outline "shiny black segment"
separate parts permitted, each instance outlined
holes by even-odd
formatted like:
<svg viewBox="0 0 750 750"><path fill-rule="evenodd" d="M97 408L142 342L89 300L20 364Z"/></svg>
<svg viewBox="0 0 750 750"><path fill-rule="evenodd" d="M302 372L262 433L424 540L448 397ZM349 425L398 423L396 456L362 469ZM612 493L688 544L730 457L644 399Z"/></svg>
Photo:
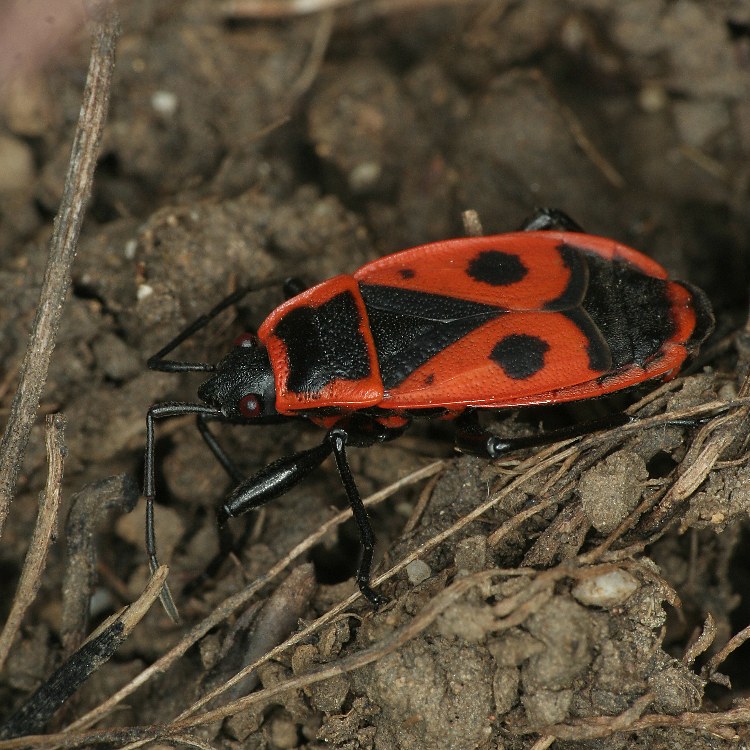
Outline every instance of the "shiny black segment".
<svg viewBox="0 0 750 750"><path fill-rule="evenodd" d="M393 388L403 382L407 377L435 355L485 323L505 313L502 308L452 297L377 285L360 284L360 290L364 300L378 356L382 381L386 390Z"/></svg>
<svg viewBox="0 0 750 750"><path fill-rule="evenodd" d="M582 306L606 342L611 354L611 370L615 371L633 364L642 366L662 349L663 343L674 335L675 328L666 287L667 282L648 275L622 260L607 260L580 247L584 254L589 270L589 288ZM596 350L598 344L592 343L592 349Z"/></svg>
<svg viewBox="0 0 750 750"><path fill-rule="evenodd" d="M257 397L259 409L257 416L270 416L276 414L275 405L275 384L273 372L267 351L262 347L234 346L215 369L215 373L198 387L198 395L206 403L218 409L228 417L239 419L248 418L240 409L241 400L250 393Z"/></svg>
<svg viewBox="0 0 750 750"><path fill-rule="evenodd" d="M319 394L325 386L338 379L354 381L367 378L372 374L365 338L359 329L361 321L355 299L351 292L343 292L317 307L304 306L292 309L279 321L273 332L286 346L290 371L286 387L293 392L314 395Z"/></svg>
<svg viewBox="0 0 750 750"><path fill-rule="evenodd" d="M322 445L282 457L260 470L256 474L237 485L217 511L217 519L220 526L224 525L229 518L236 517L259 507L284 494L297 484L319 466L331 452L329 444L325 441Z"/></svg>
<svg viewBox="0 0 750 750"><path fill-rule="evenodd" d="M508 286L520 282L529 273L518 255L495 250L486 250L479 253L469 262L466 273L475 280L494 286Z"/></svg>
<svg viewBox="0 0 750 750"><path fill-rule="evenodd" d="M566 287L559 297L544 304L544 309L550 311L563 311L581 305L589 285L589 276L588 265L585 258L578 249L566 244L561 244L557 248L565 266L571 273Z"/></svg>
<svg viewBox="0 0 750 750"><path fill-rule="evenodd" d="M549 208L540 208L521 225L521 231L566 231L583 233L583 229L565 213L557 209Z"/></svg>
<svg viewBox="0 0 750 750"><path fill-rule="evenodd" d="M521 380L531 377L544 368L544 356L550 348L549 344L539 337L522 334L512 334L500 340L495 346L490 354L490 359L502 368L506 375L512 379Z"/></svg>

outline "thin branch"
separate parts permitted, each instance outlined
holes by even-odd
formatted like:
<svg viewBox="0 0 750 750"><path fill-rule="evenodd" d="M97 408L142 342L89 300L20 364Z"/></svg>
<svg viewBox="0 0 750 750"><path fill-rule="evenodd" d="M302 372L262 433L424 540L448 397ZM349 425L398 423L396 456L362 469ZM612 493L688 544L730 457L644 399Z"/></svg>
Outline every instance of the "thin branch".
<svg viewBox="0 0 750 750"><path fill-rule="evenodd" d="M728 657L732 653L750 638L750 625L748 625L732 637L721 650L714 654L704 667L702 673L704 677L709 678Z"/></svg>
<svg viewBox="0 0 750 750"><path fill-rule="evenodd" d="M321 538L350 515L348 510L339 514L321 526L316 533L301 542L265 574L254 581L247 587L225 601L210 615L191 629L177 645L104 702L68 727L67 731L78 730L100 719L130 694L157 674L165 671L207 632L248 601L292 562L307 551ZM543 451L528 462L523 475L519 476L469 513L410 553L372 582L376 587L391 578L413 561L433 549L494 507L534 476L562 462L582 446L570 446L555 455L558 445ZM357 600L359 594L353 594L309 626L269 652L259 661L242 670L219 689L203 697L183 713L182 717L194 712L240 680L264 661L275 656L343 612ZM735 403L715 402L679 412L647 418L621 427L614 431L626 433L674 419L720 411L739 406ZM368 498L364 503L368 507L393 493L397 487L433 475L443 467L443 462L436 462ZM602 434L597 434L583 440L581 445L589 447L602 440ZM539 505L533 509L538 513L547 505Z"/></svg>
<svg viewBox="0 0 750 750"><path fill-rule="evenodd" d="M313 84L322 66L334 26L334 13L329 11L322 14L312 44L308 59L300 75L291 87L290 98L293 103L305 94Z"/></svg>
<svg viewBox="0 0 750 750"><path fill-rule="evenodd" d="M33 601L39 588L53 534L56 528L60 501L64 450L64 433L65 421L61 414L47 415L46 422L46 439L48 459L48 473L46 487L41 500L35 528L30 542L22 571L9 615L0 635L0 671L4 664L25 613Z"/></svg>
<svg viewBox="0 0 750 750"><path fill-rule="evenodd" d="M102 624L5 722L0 729L0 736L3 740L20 737L23 743L26 736L42 730L57 711L81 686L95 671L110 659L130 634L156 600L165 583L168 570L167 566L161 566L153 575L138 600Z"/></svg>
<svg viewBox="0 0 750 750"><path fill-rule="evenodd" d="M200 715L179 719L167 725L136 726L121 729L88 731L77 734L55 734L30 736L0 741L0 750L7 750L29 747L41 748L58 747L72 748L103 743L122 744L132 742L136 746L146 741L175 735L184 737L185 731L237 713L259 703L263 704L279 694L311 685L361 668L391 653L412 639L434 622L437 617L470 589L508 571L495 569L480 572L458 580L440 593L411 620L405 625L377 643L350 656L285 681L278 685L260 690L212 711Z"/></svg>
<svg viewBox="0 0 750 750"><path fill-rule="evenodd" d="M119 475L85 486L72 498L65 530L67 556L63 584L62 616L60 627L64 656L70 655L83 641L88 628L91 600L96 581L97 547L97 528L113 509L121 513L129 512L136 504L140 493L135 481L127 475Z"/></svg>
<svg viewBox="0 0 750 750"><path fill-rule="evenodd" d="M55 220L40 299L21 370L19 386L14 398L0 447L0 535L4 526L12 499L19 470L35 419L57 334L66 295L71 282L71 267L75 254L86 207L91 195L93 178L108 107L113 70L115 45L119 32L116 12L106 7L107 3L102 0L103 20L96 25L86 84L60 207Z"/></svg>

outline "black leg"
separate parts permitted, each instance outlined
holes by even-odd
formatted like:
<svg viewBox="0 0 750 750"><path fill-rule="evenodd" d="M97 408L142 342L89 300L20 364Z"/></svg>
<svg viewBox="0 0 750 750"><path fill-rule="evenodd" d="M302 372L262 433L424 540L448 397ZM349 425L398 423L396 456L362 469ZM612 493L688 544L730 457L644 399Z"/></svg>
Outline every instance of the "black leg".
<svg viewBox="0 0 750 750"><path fill-rule="evenodd" d="M333 452L337 465L354 517L359 529L362 548L362 554L357 573L357 581L362 594L377 608L387 601L383 596L374 591L370 585L370 577L375 539L368 517L348 464L345 448L348 436L345 430L336 428L330 431L326 439L320 446L279 459L240 484L217 511L219 525L225 524L229 518L239 516L284 494L316 468Z"/></svg>
<svg viewBox="0 0 750 750"><path fill-rule="evenodd" d="M238 467L231 457L227 454L214 435L210 430L208 426L208 421L228 421L201 413L196 416L196 425L198 430L206 443L218 461L227 473L234 485L237 485L244 481L245 475Z"/></svg>
<svg viewBox="0 0 750 750"><path fill-rule="evenodd" d="M565 213L559 210L550 208L540 208L528 219L521 225L521 231L548 231L552 230L578 232L583 232L583 229Z"/></svg>
<svg viewBox="0 0 750 750"><path fill-rule="evenodd" d="M224 503L217 511L218 523L222 526L229 518L241 515L252 509L257 508L284 494L297 484L322 463L331 452L331 445L326 441L319 446L284 457L276 461L241 483L231 492Z"/></svg>
<svg viewBox="0 0 750 750"><path fill-rule="evenodd" d="M219 550L208 563L203 571L186 582L182 589L182 596L189 597L206 583L215 578L221 567L231 554L243 548L252 531L254 520L252 516L247 516L245 528L237 542L228 526L218 526Z"/></svg>
<svg viewBox="0 0 750 750"><path fill-rule="evenodd" d="M191 580L184 586L182 591L183 595L188 596L198 589L207 581L213 578L230 554L242 548L252 526L252 519L248 517L245 530L237 543L230 529L224 525L218 526L219 551L208 564L203 572ZM228 475L233 485L238 485L246 479L245 475L220 444L208 426L209 421L229 421L204 414L198 414L196 418L196 425L198 430L211 451Z"/></svg>
<svg viewBox="0 0 750 750"><path fill-rule="evenodd" d="M154 420L192 414L202 414L208 416L221 416L217 410L201 404L168 402L151 406L147 412L146 423L146 442L144 468L144 484L143 491L146 501L146 549L152 574L158 567L158 563L154 525L155 469L155 451ZM168 587L164 585L160 597L167 612L173 620L178 621L179 617Z"/></svg>
<svg viewBox="0 0 750 750"><path fill-rule="evenodd" d="M225 524L229 518L239 516L284 494L316 468L333 452L337 465L354 517L359 529L362 548L362 556L358 567L357 580L361 593L377 608L388 600L373 590L370 584L370 577L375 539L368 517L347 461L345 446L349 435L342 428L333 428L320 446L279 459L240 484L217 511L219 525Z"/></svg>
<svg viewBox="0 0 750 750"><path fill-rule="evenodd" d="M272 415L257 417L250 419L227 417L218 412L213 414L202 413L197 414L196 423L197 428L206 443L218 461L225 470L232 481L233 485L240 485L246 478L245 473L241 471L235 462L226 452L210 429L208 422L216 422L246 426L264 426L272 424L286 424L296 418L285 415Z"/></svg>
<svg viewBox="0 0 750 750"><path fill-rule="evenodd" d="M362 551L357 573L357 582L361 592L371 603L376 609L388 601L385 597L375 591L370 585L371 571L375 542L375 537L359 492L349 466L345 448L348 438L348 434L344 429L334 428L328 433L328 440L334 456L354 517L359 529Z"/></svg>
<svg viewBox="0 0 750 750"><path fill-rule="evenodd" d="M239 289L225 298L207 313L196 319L159 351L147 360L147 366L153 370L169 372L214 371L214 365L208 363L168 360L164 357L186 340L194 335L227 308L238 302L249 293L273 286L283 284L285 290L288 283L299 284L302 283L292 279L273 278L259 284L246 286Z"/></svg>
<svg viewBox="0 0 750 750"><path fill-rule="evenodd" d="M240 481L217 511L220 546L219 552L210 562L206 570L185 587L185 593L190 593L217 571L227 557L235 548L234 541L226 526L227 519L245 514L284 494L321 464L331 451L327 441L317 447L282 458L264 468L248 479L244 479L243 475L208 430L206 422L216 417L207 414L202 421L199 414L198 424L204 427L203 437L210 436L205 440L232 478L235 472ZM243 539L247 537L249 530L247 526Z"/></svg>
<svg viewBox="0 0 750 750"><path fill-rule="evenodd" d="M513 451L528 448L534 448L597 431L616 427L637 420L621 411L600 418L534 435L519 437L501 438L484 429L479 425L476 412L470 412L456 419L456 449L461 452L486 458L496 458Z"/></svg>
<svg viewBox="0 0 750 750"><path fill-rule="evenodd" d="M476 409L464 413L456 419L455 447L460 452L485 458L495 458L517 450L537 447L603 430L611 429L638 421L638 417L629 415L624 412L616 412L583 422L537 434L520 437L500 438L480 426ZM703 418L679 418L666 421L663 425L693 428L705 423L709 419Z"/></svg>

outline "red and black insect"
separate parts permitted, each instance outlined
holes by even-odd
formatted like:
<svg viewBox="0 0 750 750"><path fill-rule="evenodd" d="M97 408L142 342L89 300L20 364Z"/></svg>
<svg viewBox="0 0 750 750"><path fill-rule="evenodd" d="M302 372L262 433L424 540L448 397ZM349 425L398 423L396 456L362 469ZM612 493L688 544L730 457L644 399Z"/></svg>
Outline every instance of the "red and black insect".
<svg viewBox="0 0 750 750"><path fill-rule="evenodd" d="M710 332L714 320L705 294L687 283L670 280L662 267L644 255L612 240L586 234L562 212L544 209L515 233L441 241L389 255L364 266L353 274L338 276L294 295L270 313L257 332L244 335L218 365L167 360L165 356L248 290L240 290L194 323L148 361L152 369L175 372L209 371L214 374L197 390L202 403L162 403L148 411L144 493L147 498L147 548L152 565L157 564L153 528L154 471L154 419L195 412L202 436L237 485L217 511L220 524L282 495L333 454L360 533L362 553L357 575L360 591L376 606L383 598L369 586L374 536L347 460L346 446L365 446L399 437L415 416L454 418L458 450L491 458L533 442L528 439L501 439L479 427L478 410L551 404L599 397L646 381L671 379ZM276 423L302 417L327 430L321 445L278 460L246 480L207 427L210 421L250 424Z"/></svg>

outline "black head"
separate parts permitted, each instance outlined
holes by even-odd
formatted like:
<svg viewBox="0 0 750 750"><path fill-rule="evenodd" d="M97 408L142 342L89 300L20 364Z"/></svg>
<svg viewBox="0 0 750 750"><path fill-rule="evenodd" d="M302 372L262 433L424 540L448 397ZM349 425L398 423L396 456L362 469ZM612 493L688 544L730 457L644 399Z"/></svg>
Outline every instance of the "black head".
<svg viewBox="0 0 750 750"><path fill-rule="evenodd" d="M251 419L276 414L275 403L275 386L273 373L267 351L251 333L238 338L235 346L216 367L215 374L201 385L198 390L199 397L207 404L220 410L224 416L233 419Z"/></svg>

